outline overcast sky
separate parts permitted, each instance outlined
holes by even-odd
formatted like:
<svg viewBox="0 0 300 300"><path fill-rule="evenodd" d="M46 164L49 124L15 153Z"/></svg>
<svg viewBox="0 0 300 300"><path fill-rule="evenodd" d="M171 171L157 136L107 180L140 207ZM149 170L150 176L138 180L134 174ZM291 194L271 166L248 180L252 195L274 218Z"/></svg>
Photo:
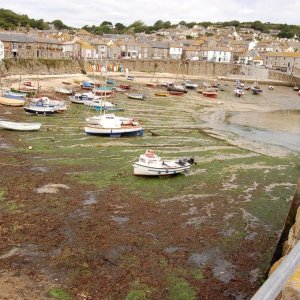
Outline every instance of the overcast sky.
<svg viewBox="0 0 300 300"><path fill-rule="evenodd" d="M69 26L76 27L81 27L85 25L98 25L103 21L109 21L114 24L118 22L123 23L126 27L137 20L142 20L148 25L152 25L156 20L170 21L176 23L183 21L191 22L212 21L226 21L230 20L249 21L259 20L263 22L283 23L299 25L300 0L292 0L288 1L278 0L146 0L85 0L0 0L0 8L10 9L19 14L27 14L29 18L42 19L49 22L58 19Z"/></svg>

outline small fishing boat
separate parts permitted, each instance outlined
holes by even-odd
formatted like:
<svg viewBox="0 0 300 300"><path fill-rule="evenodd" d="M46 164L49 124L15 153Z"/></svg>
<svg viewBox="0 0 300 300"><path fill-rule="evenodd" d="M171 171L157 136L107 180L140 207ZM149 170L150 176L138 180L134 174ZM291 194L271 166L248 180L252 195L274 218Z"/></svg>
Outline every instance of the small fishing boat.
<svg viewBox="0 0 300 300"><path fill-rule="evenodd" d="M150 150L146 150L145 154L140 155L139 160L133 164L134 172L135 175L150 176L156 176L173 175L182 173L186 172L190 169L194 162L193 158L188 159L182 158L184 159L166 160L162 160L162 158L154 153L154 151Z"/></svg>
<svg viewBox="0 0 300 300"><path fill-rule="evenodd" d="M68 81L63 81L61 82L65 85L71 85L72 83ZM75 80L74 79L74 81L75 81Z"/></svg>
<svg viewBox="0 0 300 300"><path fill-rule="evenodd" d="M56 94L57 93L68 95L72 95L73 93L73 91L69 89L58 87L56 87L55 90Z"/></svg>
<svg viewBox="0 0 300 300"><path fill-rule="evenodd" d="M207 88L207 89L202 91L202 95L206 96L207 97L213 98L217 98L218 93L215 88Z"/></svg>
<svg viewBox="0 0 300 300"><path fill-rule="evenodd" d="M111 79L107 79L106 83L110 85L113 85L117 82L115 80Z"/></svg>
<svg viewBox="0 0 300 300"><path fill-rule="evenodd" d="M75 95L69 96L70 101L73 103L79 104L83 104L87 102L85 101L91 100L95 98L95 95L91 92L87 92L89 93L76 93Z"/></svg>
<svg viewBox="0 0 300 300"><path fill-rule="evenodd" d="M270 90L274 90L274 86L271 85L267 88Z"/></svg>
<svg viewBox="0 0 300 300"><path fill-rule="evenodd" d="M120 87L115 87L112 89L116 92L122 93L126 92L126 90Z"/></svg>
<svg viewBox="0 0 300 300"><path fill-rule="evenodd" d="M146 83L146 86L152 88L156 87L156 84L154 83L148 82L150 83Z"/></svg>
<svg viewBox="0 0 300 300"><path fill-rule="evenodd" d="M47 108L53 108L54 110L54 112L62 112L67 110L67 107L64 101L54 100L50 99L47 97L41 97L39 98L33 98L29 104L29 106L31 106L34 108L38 106L38 108L43 107L47 110Z"/></svg>
<svg viewBox="0 0 300 300"><path fill-rule="evenodd" d="M134 80L134 76L130 75L127 75L127 80L133 81Z"/></svg>
<svg viewBox="0 0 300 300"><path fill-rule="evenodd" d="M134 93L128 93L126 94L127 98L137 100L146 100L146 95L142 94Z"/></svg>
<svg viewBox="0 0 300 300"><path fill-rule="evenodd" d="M11 90L10 88L11 92L22 94L26 94L26 97L32 97L36 94L36 90L32 90L22 89L24 88L19 89L11 88Z"/></svg>
<svg viewBox="0 0 300 300"><path fill-rule="evenodd" d="M176 85L172 84L173 85L168 85L167 90L169 92L179 92L188 93L188 92L186 88L180 85Z"/></svg>
<svg viewBox="0 0 300 300"><path fill-rule="evenodd" d="M127 90L131 88L131 86L127 84L120 84L120 86L119 87L123 89Z"/></svg>
<svg viewBox="0 0 300 300"><path fill-rule="evenodd" d="M166 97L170 94L167 92L157 92L156 91L155 96L162 97Z"/></svg>
<svg viewBox="0 0 300 300"><path fill-rule="evenodd" d="M242 97L240 96L244 95L244 91L241 89L238 88L234 90L234 95L237 97Z"/></svg>
<svg viewBox="0 0 300 300"><path fill-rule="evenodd" d="M293 88L294 91L299 91L299 86L295 85Z"/></svg>
<svg viewBox="0 0 300 300"><path fill-rule="evenodd" d="M119 117L117 117L113 114L104 114L98 117L97 124L87 124L84 130L86 134L93 135L101 136L118 137L141 136L144 134L144 130L138 122L134 121L125 124L121 121Z"/></svg>
<svg viewBox="0 0 300 300"><path fill-rule="evenodd" d="M198 88L198 84L194 83L193 83L190 81L185 81L183 84L184 87L185 85L185 88L190 89L197 89Z"/></svg>
<svg viewBox="0 0 300 300"><path fill-rule="evenodd" d="M38 115L38 114L49 115L53 114L56 112L54 108L47 105L41 104L43 103L39 103L33 104L35 103L31 103L25 106L24 107L25 112L29 114L33 114Z"/></svg>
<svg viewBox="0 0 300 300"><path fill-rule="evenodd" d="M16 107L23 106L25 104L25 100L20 99L16 99L10 98L0 97L0 104L7 106L12 106Z"/></svg>
<svg viewBox="0 0 300 300"><path fill-rule="evenodd" d="M87 81L83 81L81 84L81 88L83 89L90 90L94 88L94 84L91 83Z"/></svg>
<svg viewBox="0 0 300 300"><path fill-rule="evenodd" d="M4 92L3 97L13 99L25 100L26 96L26 93L17 93L9 91L5 91L7 92Z"/></svg>
<svg viewBox="0 0 300 300"><path fill-rule="evenodd" d="M10 121L0 120L0 128L11 130L22 131L35 131L40 129L41 125L41 123L27 122L29 123L22 122L18 122Z"/></svg>
<svg viewBox="0 0 300 300"><path fill-rule="evenodd" d="M181 96L185 95L185 92L181 91L168 91L169 96L170 95Z"/></svg>
<svg viewBox="0 0 300 300"><path fill-rule="evenodd" d="M253 95L258 95L262 93L264 91L258 86L253 86L251 89Z"/></svg>
<svg viewBox="0 0 300 300"><path fill-rule="evenodd" d="M93 88L93 93L94 91L95 95L106 96L111 96L113 94L113 90L112 87L106 86L100 86L98 87L94 89Z"/></svg>

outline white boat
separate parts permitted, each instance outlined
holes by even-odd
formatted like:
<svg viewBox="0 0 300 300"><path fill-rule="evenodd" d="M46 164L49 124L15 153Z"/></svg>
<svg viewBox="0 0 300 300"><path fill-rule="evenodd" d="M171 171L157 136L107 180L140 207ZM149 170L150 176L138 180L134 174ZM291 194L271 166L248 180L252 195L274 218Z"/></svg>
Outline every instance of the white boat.
<svg viewBox="0 0 300 300"><path fill-rule="evenodd" d="M198 88L198 84L194 83L193 83L190 81L186 81L182 84L188 89L197 89Z"/></svg>
<svg viewBox="0 0 300 300"><path fill-rule="evenodd" d="M234 93L236 97L242 97L240 96L244 95L244 90L237 88L238 89L234 89Z"/></svg>
<svg viewBox="0 0 300 300"><path fill-rule="evenodd" d="M65 88L57 87L55 89L56 94L57 93L68 95L72 95L73 93L73 91Z"/></svg>
<svg viewBox="0 0 300 300"><path fill-rule="evenodd" d="M140 100L146 100L146 95L142 94L134 93L128 93L126 94L127 98L131 99Z"/></svg>
<svg viewBox="0 0 300 300"><path fill-rule="evenodd" d="M94 93L90 92L86 93L76 93L75 95L69 96L69 98L72 103L81 104L85 104L88 100L97 99L97 98L99 99L101 98L97 96L96 97Z"/></svg>
<svg viewBox="0 0 300 300"><path fill-rule="evenodd" d="M155 154L152 150L147 150L144 154L140 155L139 160L133 164L134 170L134 175L150 176L154 176L173 175L183 173L188 171L191 167L195 160L191 158L189 159L165 160L164 160L159 156Z"/></svg>
<svg viewBox="0 0 300 300"><path fill-rule="evenodd" d="M48 97L42 97L40 98L35 98L31 99L31 105L35 105L39 106L50 107L55 108L53 109L57 112L67 111L67 107L64 101L56 100L49 99Z"/></svg>
<svg viewBox="0 0 300 300"><path fill-rule="evenodd" d="M18 122L10 121L0 120L0 128L11 130L24 131L35 131L40 129L41 125L41 123L36 123L32 122L28 123L22 122Z"/></svg>
<svg viewBox="0 0 300 300"><path fill-rule="evenodd" d="M105 114L99 116L97 122L96 122L94 118L92 123L89 121L85 128L85 133L92 135L105 136L113 137L134 136L143 136L144 130L138 122L134 121L125 124L121 121L120 117L117 117L113 114L107 114L103 113Z"/></svg>

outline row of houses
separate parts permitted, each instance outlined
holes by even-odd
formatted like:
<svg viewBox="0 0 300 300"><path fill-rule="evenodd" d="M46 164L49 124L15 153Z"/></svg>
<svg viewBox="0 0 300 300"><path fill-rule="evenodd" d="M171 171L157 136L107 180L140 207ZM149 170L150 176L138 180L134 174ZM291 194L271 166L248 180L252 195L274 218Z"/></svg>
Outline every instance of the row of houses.
<svg viewBox="0 0 300 300"><path fill-rule="evenodd" d="M300 57L299 52L295 52L300 42L297 41L293 44L275 40L271 42L251 40L246 41L233 39L225 35L218 35L208 38L175 41L171 40L162 40L162 41L141 35L135 38L131 35L104 35L100 37L91 34L83 29L82 29L73 36L66 33L57 33L45 35L44 33L34 35L30 35L22 33L0 32L0 60L4 58L46 58L61 59L65 58L78 59L152 59L156 60L173 59L198 60L222 63L233 63L262 66L283 71L292 72L295 68L300 69Z"/></svg>

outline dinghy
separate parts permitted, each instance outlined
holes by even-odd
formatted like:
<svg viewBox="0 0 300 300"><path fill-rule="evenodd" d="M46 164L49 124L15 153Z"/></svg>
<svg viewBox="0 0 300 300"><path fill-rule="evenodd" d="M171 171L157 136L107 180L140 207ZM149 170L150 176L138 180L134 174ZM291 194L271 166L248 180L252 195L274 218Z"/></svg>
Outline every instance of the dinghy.
<svg viewBox="0 0 300 300"><path fill-rule="evenodd" d="M41 123L36 123L32 122L28 123L22 122L18 122L10 121L0 120L0 128L11 130L22 131L35 131L40 129L41 125Z"/></svg>
<svg viewBox="0 0 300 300"><path fill-rule="evenodd" d="M150 176L154 176L173 175L183 173L188 171L191 167L194 162L194 158L186 159L162 160L160 156L156 155L153 150L146 150L145 154L140 155L139 160L133 164L134 170L134 175Z"/></svg>

